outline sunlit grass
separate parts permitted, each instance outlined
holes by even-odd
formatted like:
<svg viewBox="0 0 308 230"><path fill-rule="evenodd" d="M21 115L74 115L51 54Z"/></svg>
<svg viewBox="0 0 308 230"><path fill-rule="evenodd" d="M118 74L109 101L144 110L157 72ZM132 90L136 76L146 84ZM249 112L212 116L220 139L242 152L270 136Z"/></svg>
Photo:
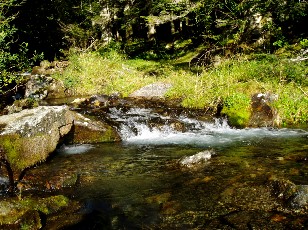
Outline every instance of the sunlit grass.
<svg viewBox="0 0 308 230"><path fill-rule="evenodd" d="M240 111L243 115L247 116L247 104L254 93L270 93L278 95L278 100L274 105L280 115L281 120L285 124L307 123L308 119L308 101L307 96L308 90L307 63L291 63L285 60L280 60L273 55L237 56L231 59L223 60L219 66L205 69L200 69L201 71L191 71L187 66L182 68L178 66L178 60L159 61L151 61L139 59L128 59L114 52L109 54L85 53L72 55L70 59L71 64L62 75L56 76L63 80L66 86L70 88L79 95L104 94L119 93L125 97L143 86L156 82L160 82L171 83L173 86L166 95L169 100L181 99L182 106L190 108L204 108L211 107L216 108L219 103L231 103L234 108L230 108L230 111Z"/></svg>

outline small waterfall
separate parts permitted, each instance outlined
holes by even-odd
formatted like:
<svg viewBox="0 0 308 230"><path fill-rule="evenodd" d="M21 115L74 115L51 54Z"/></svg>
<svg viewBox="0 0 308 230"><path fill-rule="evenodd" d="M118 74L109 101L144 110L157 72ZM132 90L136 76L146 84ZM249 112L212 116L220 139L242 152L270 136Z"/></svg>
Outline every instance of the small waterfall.
<svg viewBox="0 0 308 230"><path fill-rule="evenodd" d="M109 112L109 117L115 122L119 124L119 131L123 141L126 143L139 144L164 145L190 145L211 147L229 143L251 141L249 140L267 137L283 137L303 135L307 134L308 132L301 130L284 129L264 128L235 129L229 126L226 119L216 118L211 121L203 121L187 117L182 115L178 117L172 117L154 112L150 109L138 108L123 109L111 108Z"/></svg>

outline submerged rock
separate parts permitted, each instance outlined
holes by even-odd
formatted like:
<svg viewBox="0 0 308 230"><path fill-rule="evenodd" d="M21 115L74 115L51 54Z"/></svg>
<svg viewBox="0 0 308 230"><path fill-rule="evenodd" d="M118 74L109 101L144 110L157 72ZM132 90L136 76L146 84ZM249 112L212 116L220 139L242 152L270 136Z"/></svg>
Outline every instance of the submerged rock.
<svg viewBox="0 0 308 230"><path fill-rule="evenodd" d="M45 198L25 198L21 200L16 200L16 198L12 198L0 201L0 229L41 229L45 223L46 219L49 215L54 215L65 208L68 208L72 203L64 196L60 195L58 196L53 196Z"/></svg>
<svg viewBox="0 0 308 230"><path fill-rule="evenodd" d="M117 93L113 93L115 94L107 95L92 95L91 97L87 98L76 98L72 103L73 105L78 106L82 108L97 108L102 107L115 106L119 104L120 97L121 95Z"/></svg>
<svg viewBox="0 0 308 230"><path fill-rule="evenodd" d="M304 208L308 208L308 185L297 185L296 188L296 192L293 197L290 201L291 208L292 207L297 209Z"/></svg>
<svg viewBox="0 0 308 230"><path fill-rule="evenodd" d="M308 209L308 185L296 185L292 182L286 179L270 178L268 183L274 196L275 196L280 200L281 200L288 210L293 211L307 213Z"/></svg>
<svg viewBox="0 0 308 230"><path fill-rule="evenodd" d="M17 113L6 115L0 117L0 138L1 160L6 163L8 170L13 172L13 174L20 173L25 169L38 163L46 160L50 153L54 151L60 139L70 131L73 124L73 117L71 111L65 106L41 106L33 109L27 109Z"/></svg>
<svg viewBox="0 0 308 230"><path fill-rule="evenodd" d="M211 158L214 153L212 150L206 150L204 151L203 151L191 156L185 157L182 159L181 159L179 163L183 166L189 168L196 168L202 165L207 162Z"/></svg>

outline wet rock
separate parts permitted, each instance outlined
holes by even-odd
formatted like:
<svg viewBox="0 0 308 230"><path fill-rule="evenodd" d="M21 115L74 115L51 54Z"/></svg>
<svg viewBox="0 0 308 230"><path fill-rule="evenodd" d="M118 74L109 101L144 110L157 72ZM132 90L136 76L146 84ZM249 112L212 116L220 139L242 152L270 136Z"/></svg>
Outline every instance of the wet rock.
<svg viewBox="0 0 308 230"><path fill-rule="evenodd" d="M297 189L295 184L288 180L283 179L271 178L269 180L269 187L271 188L273 195L282 200L286 202L295 194Z"/></svg>
<svg viewBox="0 0 308 230"><path fill-rule="evenodd" d="M283 229L284 225L283 223L271 221L271 214L269 213L257 211L240 211L238 212L234 212L222 217L222 222L226 224L234 229Z"/></svg>
<svg viewBox="0 0 308 230"><path fill-rule="evenodd" d="M41 229L45 221L44 217L49 215L54 214L60 211L64 208L69 206L70 202L66 197L59 195L61 196L55 196L44 198L25 198L21 200L16 200L16 198L12 198L0 201L0 229Z"/></svg>
<svg viewBox="0 0 308 230"><path fill-rule="evenodd" d="M94 95L89 98L86 102L87 102L93 106L96 107L101 107L114 106L118 104L117 101L118 101L120 97L121 96L117 94L113 94L111 95Z"/></svg>
<svg viewBox="0 0 308 230"><path fill-rule="evenodd" d="M92 120L78 113L74 113L74 124L71 131L67 137L66 140L68 143L75 144L93 143L106 142L111 142L120 141L121 139L119 135L115 129L111 126L101 121L98 121Z"/></svg>
<svg viewBox="0 0 308 230"><path fill-rule="evenodd" d="M73 116L66 106L42 106L32 109L27 109L17 113L6 115L0 117L0 149L2 149L1 160L6 163L9 169L14 174L20 173L25 169L38 163L46 160L50 153L54 151L60 139L70 131L73 124Z"/></svg>
<svg viewBox="0 0 308 230"><path fill-rule="evenodd" d="M92 95L91 97L87 98L76 98L75 100L71 102L75 107L88 108L97 108L102 107L115 106L119 105L119 103L121 95L117 93L113 93L115 94L107 95Z"/></svg>
<svg viewBox="0 0 308 230"><path fill-rule="evenodd" d="M229 186L221 193L221 197L220 202L227 206L242 210L258 210L264 212L268 212L276 209L281 207L280 203L273 197L271 195L271 190L265 186L261 185L255 185L246 183L240 184L242 183L234 183Z"/></svg>
<svg viewBox="0 0 308 230"><path fill-rule="evenodd" d="M296 185L292 182L286 179L270 178L268 184L274 196L275 196L280 200L282 201L286 208L292 211L307 213L308 211L308 185Z"/></svg>
<svg viewBox="0 0 308 230"><path fill-rule="evenodd" d="M92 96L88 99L88 103L96 107L99 107L104 106L104 107L108 105L109 97L108 95L94 95Z"/></svg>
<svg viewBox="0 0 308 230"><path fill-rule="evenodd" d="M75 186L76 186L79 180L79 175L76 173L65 173L54 177L46 182L45 185L47 190L58 190L64 188Z"/></svg>
<svg viewBox="0 0 308 230"><path fill-rule="evenodd" d="M291 208L292 207L296 209L299 209L304 207L308 208L308 185L297 185L296 188L296 192L293 197L290 201Z"/></svg>
<svg viewBox="0 0 308 230"><path fill-rule="evenodd" d="M187 130L184 123L179 121L173 120L173 122L172 120L170 124L169 124L172 129L179 132L185 132Z"/></svg>
<svg viewBox="0 0 308 230"><path fill-rule="evenodd" d="M165 94L172 86L171 84L163 83L155 83L143 87L140 89L134 92L130 95L130 97L137 98L145 98L149 99L156 98L163 98Z"/></svg>
<svg viewBox="0 0 308 230"><path fill-rule="evenodd" d="M47 88L47 99L62 98L64 98L70 95L70 93L65 87L63 82L59 80L53 79L50 83Z"/></svg>
<svg viewBox="0 0 308 230"><path fill-rule="evenodd" d="M276 95L268 93L262 94L264 93L257 93L252 96L251 101L251 110L252 108L249 124L249 126L254 127L279 126L280 122L279 117L277 113L274 109L271 104L277 100L278 99L278 95Z"/></svg>
<svg viewBox="0 0 308 230"><path fill-rule="evenodd" d="M159 205L163 204L164 203L165 203L170 200L171 196L171 193L167 192L166 193L158 194L151 196L147 198L146 199L147 202L151 204L154 203L158 204Z"/></svg>
<svg viewBox="0 0 308 230"><path fill-rule="evenodd" d="M74 225L80 222L84 219L84 217L81 211L81 206L78 202L74 201L70 201L68 206L64 207L56 213L47 216L46 224L43 229L53 230L64 229L70 228Z"/></svg>
<svg viewBox="0 0 308 230"><path fill-rule="evenodd" d="M36 107L40 106L39 105L37 101L31 98L27 98L25 99L15 100L13 104L8 106L5 108L6 112L6 114L10 114L20 112L25 109L30 109Z"/></svg>
<svg viewBox="0 0 308 230"><path fill-rule="evenodd" d="M73 104L78 105L86 101L86 98L76 98L70 103Z"/></svg>

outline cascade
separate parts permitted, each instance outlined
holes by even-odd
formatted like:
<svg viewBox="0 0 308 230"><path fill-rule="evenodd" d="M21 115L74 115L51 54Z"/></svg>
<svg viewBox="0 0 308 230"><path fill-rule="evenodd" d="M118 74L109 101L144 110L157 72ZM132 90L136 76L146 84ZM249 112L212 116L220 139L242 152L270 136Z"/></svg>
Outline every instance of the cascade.
<svg viewBox="0 0 308 230"><path fill-rule="evenodd" d="M249 142L253 140L257 141L259 138L269 137L273 138L278 137L285 137L302 135L307 132L303 130L264 128L257 128L237 129L229 126L226 119L220 118L215 118L211 121L204 121L182 115L178 117L172 117L168 115L163 115L153 111L151 109L137 108L131 108L127 110L124 110L116 108L111 108L108 115L112 121L118 123L119 131L123 141L126 143L137 144L164 145L168 144L175 145L188 145L208 147L218 146L222 144L230 144L238 142Z"/></svg>

